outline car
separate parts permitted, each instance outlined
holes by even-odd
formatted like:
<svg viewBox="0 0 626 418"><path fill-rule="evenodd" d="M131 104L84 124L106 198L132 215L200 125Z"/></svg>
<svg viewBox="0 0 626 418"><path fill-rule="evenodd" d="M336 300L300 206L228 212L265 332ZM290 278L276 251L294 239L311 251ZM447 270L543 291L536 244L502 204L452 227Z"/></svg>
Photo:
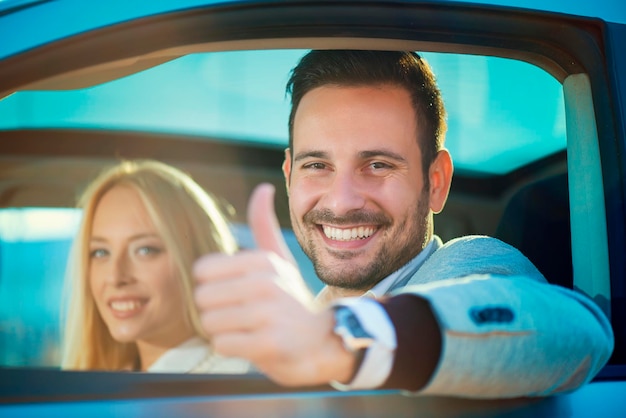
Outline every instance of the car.
<svg viewBox="0 0 626 418"><path fill-rule="evenodd" d="M0 0L0 307L0 416L344 416L348 417L409 416L624 416L626 385L626 60L626 10L619 2L596 2L588 7L564 2L539 3L522 9L507 1L227 1L188 0L83 2L75 0ZM290 70L309 49L382 49L419 51L435 70L449 114L447 142L456 166L451 192L445 210L435 218L435 230L445 240L465 234L489 234L512 244L534 262L550 282L588 294L610 319L615 337L614 355L593 381L572 393L544 398L481 400L407 395L398 391L378 390L339 392L329 386L285 388L260 375L194 375L60 370L60 342L65 264L80 215L74 202L81 189L105 167L121 159L154 158L183 169L221 200L242 248L255 245L245 220L247 200L254 186L263 181L277 185L276 208L283 231L313 292L322 286L291 232L281 165L286 144L289 103L284 90Z"/></svg>

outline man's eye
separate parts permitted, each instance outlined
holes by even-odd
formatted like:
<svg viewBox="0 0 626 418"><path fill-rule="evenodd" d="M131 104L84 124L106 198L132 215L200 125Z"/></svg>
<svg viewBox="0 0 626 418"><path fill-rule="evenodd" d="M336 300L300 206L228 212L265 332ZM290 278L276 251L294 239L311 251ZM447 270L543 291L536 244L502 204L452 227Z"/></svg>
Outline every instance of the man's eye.
<svg viewBox="0 0 626 418"><path fill-rule="evenodd" d="M375 170L388 169L392 166L386 163L382 162L377 161L379 162L372 162L370 165L371 168Z"/></svg>
<svg viewBox="0 0 626 418"><path fill-rule="evenodd" d="M90 251L90 258L94 258L98 259L106 257L109 254L107 250L103 249L94 249Z"/></svg>
<svg viewBox="0 0 626 418"><path fill-rule="evenodd" d="M324 163L316 162L312 162L314 163L309 163L304 165L303 168L305 169L322 170L326 168L326 166Z"/></svg>

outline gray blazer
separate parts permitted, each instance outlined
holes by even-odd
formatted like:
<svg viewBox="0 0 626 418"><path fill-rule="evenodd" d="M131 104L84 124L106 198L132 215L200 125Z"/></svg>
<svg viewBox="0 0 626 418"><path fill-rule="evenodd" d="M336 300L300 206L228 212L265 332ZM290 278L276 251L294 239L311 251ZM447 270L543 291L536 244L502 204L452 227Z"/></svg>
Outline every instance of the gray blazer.
<svg viewBox="0 0 626 418"><path fill-rule="evenodd" d="M516 249L494 238L482 236L468 236L449 241L445 245L435 236L436 248L415 274L394 285L391 294L411 292L428 300L440 325L442 336L442 351L439 364L430 382L418 393L475 397L497 397L540 396L571 391L592 379L605 364L613 350L614 339L610 323L597 305L585 295L563 287L549 284L531 262Z"/></svg>

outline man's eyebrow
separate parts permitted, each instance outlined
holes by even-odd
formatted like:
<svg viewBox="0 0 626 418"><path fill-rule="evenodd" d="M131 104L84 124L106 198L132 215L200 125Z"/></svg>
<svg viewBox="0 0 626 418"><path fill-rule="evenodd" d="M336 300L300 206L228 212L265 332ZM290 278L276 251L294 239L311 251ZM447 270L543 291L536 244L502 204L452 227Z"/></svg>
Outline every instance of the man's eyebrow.
<svg viewBox="0 0 626 418"><path fill-rule="evenodd" d="M406 158L399 154L388 150L366 150L359 153L359 157L363 159L368 159L376 157L385 157L390 158L396 160L400 162L406 162Z"/></svg>
<svg viewBox="0 0 626 418"><path fill-rule="evenodd" d="M306 152L301 152L295 155L294 157L294 161L298 161L309 158L314 158L327 159L328 157L328 153L323 151L304 151Z"/></svg>
<svg viewBox="0 0 626 418"><path fill-rule="evenodd" d="M393 159L400 162L406 162L406 158L399 154L388 150L367 150L359 152L358 156L362 159L368 159L378 157L385 157ZM324 151L307 151L296 154L294 157L294 161L300 161L309 158L313 158L328 159L329 157L328 153Z"/></svg>

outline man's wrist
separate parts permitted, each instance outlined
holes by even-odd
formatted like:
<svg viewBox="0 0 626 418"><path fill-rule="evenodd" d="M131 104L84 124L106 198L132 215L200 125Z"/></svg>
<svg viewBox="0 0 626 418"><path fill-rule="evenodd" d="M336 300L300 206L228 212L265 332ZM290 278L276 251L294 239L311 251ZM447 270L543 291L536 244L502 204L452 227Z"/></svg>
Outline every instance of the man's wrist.
<svg viewBox="0 0 626 418"><path fill-rule="evenodd" d="M374 339L372 335L367 332L363 327L353 311L349 307L338 305L331 308L334 314L335 324L333 330L336 335L341 339L344 349L349 352L354 356L354 360L350 377L346 380L339 380L341 383L348 384L353 380L363 361L367 348L374 343Z"/></svg>
<svg viewBox="0 0 626 418"><path fill-rule="evenodd" d="M334 330L336 322L333 309L328 309L323 312L323 315L328 317L328 321L332 324L329 327L329 341L325 367L327 371L326 375L329 377L325 382L335 381L349 383L358 369L358 360L356 354L345 347L343 340L340 336L336 334Z"/></svg>
<svg viewBox="0 0 626 418"><path fill-rule="evenodd" d="M366 389L376 388L384 383L390 373L393 361L396 344L395 333L393 326L385 311L377 301L367 298L346 298L335 301L334 306L344 306L350 308L365 332L371 336L372 341L368 348L362 352L363 357L358 365L356 356L352 354L353 358L351 375L344 374L344 379L336 379L330 382L332 386L339 390Z"/></svg>

